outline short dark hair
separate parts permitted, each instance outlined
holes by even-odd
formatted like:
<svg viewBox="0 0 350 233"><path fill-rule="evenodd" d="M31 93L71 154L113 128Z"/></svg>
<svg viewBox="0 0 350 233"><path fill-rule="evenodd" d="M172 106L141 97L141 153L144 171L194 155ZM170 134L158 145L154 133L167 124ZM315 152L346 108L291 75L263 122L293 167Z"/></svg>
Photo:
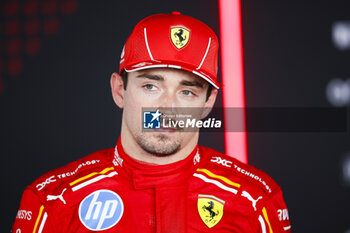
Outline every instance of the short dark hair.
<svg viewBox="0 0 350 233"><path fill-rule="evenodd" d="M121 75L123 82L123 86L124 90L126 90L127 84L127 80L128 74L124 69L121 74ZM206 101L207 101L212 91L213 86L210 84L209 83L206 95Z"/></svg>

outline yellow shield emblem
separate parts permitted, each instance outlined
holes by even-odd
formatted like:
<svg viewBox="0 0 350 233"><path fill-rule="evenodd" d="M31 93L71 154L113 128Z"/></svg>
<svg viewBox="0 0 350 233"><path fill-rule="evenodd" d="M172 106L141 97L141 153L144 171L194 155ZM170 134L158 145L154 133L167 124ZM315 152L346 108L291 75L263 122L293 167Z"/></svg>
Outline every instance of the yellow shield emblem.
<svg viewBox="0 0 350 233"><path fill-rule="evenodd" d="M199 214L202 220L206 225L207 227L211 228L213 227L222 219L225 201L222 200L214 196L210 195L198 195L197 207L198 209Z"/></svg>
<svg viewBox="0 0 350 233"><path fill-rule="evenodd" d="M171 40L174 45L177 49L181 49L182 48L188 43L190 36L190 31L186 28L182 26L175 26L177 27L172 27L170 31L171 36Z"/></svg>

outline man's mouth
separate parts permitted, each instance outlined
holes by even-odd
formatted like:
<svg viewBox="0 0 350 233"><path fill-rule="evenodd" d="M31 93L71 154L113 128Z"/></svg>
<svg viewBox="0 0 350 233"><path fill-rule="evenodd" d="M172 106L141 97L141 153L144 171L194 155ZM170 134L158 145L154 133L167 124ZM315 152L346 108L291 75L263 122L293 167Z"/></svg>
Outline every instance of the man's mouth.
<svg viewBox="0 0 350 233"><path fill-rule="evenodd" d="M158 130L157 128L157 132L172 133L176 132L177 130L178 132L178 129L173 127L165 127L161 126Z"/></svg>

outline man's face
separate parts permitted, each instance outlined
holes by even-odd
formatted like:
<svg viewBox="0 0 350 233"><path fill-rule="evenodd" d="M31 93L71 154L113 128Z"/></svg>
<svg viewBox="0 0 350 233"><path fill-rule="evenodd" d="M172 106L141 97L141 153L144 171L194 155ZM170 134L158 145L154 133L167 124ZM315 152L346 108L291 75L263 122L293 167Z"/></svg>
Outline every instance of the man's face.
<svg viewBox="0 0 350 233"><path fill-rule="evenodd" d="M194 138L198 137L198 132L183 132L183 130L168 128L157 129L150 132L146 132L142 130L142 108L154 108L152 109L163 108L173 109L182 108L211 108L215 101L217 90L213 90L211 95L207 101L207 91L209 84L201 78L189 72L177 69L161 68L156 68L132 72L128 73L127 87L122 94L122 105L118 105L123 108L123 114L122 129L132 137L143 150L156 156L166 156L174 154L178 151Z"/></svg>

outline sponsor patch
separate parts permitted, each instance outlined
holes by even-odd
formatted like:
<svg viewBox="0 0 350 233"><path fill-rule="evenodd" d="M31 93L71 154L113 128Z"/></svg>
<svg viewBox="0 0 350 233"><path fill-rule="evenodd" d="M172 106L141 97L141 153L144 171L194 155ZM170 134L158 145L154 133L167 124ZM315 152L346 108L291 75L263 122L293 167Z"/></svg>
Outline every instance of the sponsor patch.
<svg viewBox="0 0 350 233"><path fill-rule="evenodd" d="M186 28L182 26L174 26L176 27L172 27L170 31L171 36L171 40L173 44L177 49L181 49L188 43L190 36L190 31Z"/></svg>
<svg viewBox="0 0 350 233"><path fill-rule="evenodd" d="M17 217L17 219L30 220L32 219L32 211L24 210L19 210L17 213L16 219Z"/></svg>
<svg viewBox="0 0 350 233"><path fill-rule="evenodd" d="M223 216L224 207L225 201L222 200L214 196L210 195L198 195L197 205L198 211L199 214L202 220L208 228L212 228L213 227L218 223L219 223Z"/></svg>
<svg viewBox="0 0 350 233"><path fill-rule="evenodd" d="M46 185L53 183L57 181L57 179L63 179L72 176L74 176L78 171L80 169L83 167L92 165L96 164L100 162L100 160L93 160L89 161L86 161L81 163L77 166L75 170L67 172L61 174L53 175L47 178L42 182L36 185L37 190L40 191L46 187Z"/></svg>
<svg viewBox="0 0 350 233"><path fill-rule="evenodd" d="M66 202L63 197L64 192L67 190L66 188L64 189L63 190L60 195L47 195L47 201L56 200L58 199L62 201L64 205L65 203L66 205Z"/></svg>
<svg viewBox="0 0 350 233"><path fill-rule="evenodd" d="M231 167L232 163L233 162L225 159L220 158L222 157L217 156L213 156L210 161L227 167Z"/></svg>
<svg viewBox="0 0 350 233"><path fill-rule="evenodd" d="M197 152L193 159L193 161L194 165L195 165L200 162L200 155L198 150L197 148Z"/></svg>
<svg viewBox="0 0 350 233"><path fill-rule="evenodd" d="M96 164L100 162L100 160L90 160L92 161L87 161L79 164L76 168L75 170L67 172L60 174L57 175L58 178L61 179L75 175L78 171L80 169L83 167L92 165Z"/></svg>
<svg viewBox="0 0 350 233"><path fill-rule="evenodd" d="M271 189L265 181L260 177L240 167L235 164L234 163L234 168L240 173L241 173L246 176L251 178L261 183L266 189L270 194L272 191Z"/></svg>
<svg viewBox="0 0 350 233"><path fill-rule="evenodd" d="M97 190L84 198L79 207L79 216L80 220L85 227L90 230L95 231L100 231L108 229L116 225L120 220L123 214L124 208L122 200L119 195L112 191L108 190Z"/></svg>
<svg viewBox="0 0 350 233"><path fill-rule="evenodd" d="M264 197L260 196L259 197L255 199L246 191L242 191L242 192L241 196L245 197L250 201L252 202L252 206L256 212L256 209L257 211L256 206L257 202Z"/></svg>
<svg viewBox="0 0 350 233"><path fill-rule="evenodd" d="M277 211L280 222L281 221L289 220L289 216L288 211L287 209L278 209Z"/></svg>
<svg viewBox="0 0 350 233"><path fill-rule="evenodd" d="M43 182L38 184L36 187L38 190L39 191L43 189L46 185L51 183L56 182L55 175L52 176L48 178Z"/></svg>
<svg viewBox="0 0 350 233"><path fill-rule="evenodd" d="M113 164L116 166L120 165L122 168L123 160L119 155L117 145L115 148L114 155Z"/></svg>
<svg viewBox="0 0 350 233"><path fill-rule="evenodd" d="M149 62L142 62L140 63L139 63L135 65L131 66L135 68L144 66L153 64Z"/></svg>

